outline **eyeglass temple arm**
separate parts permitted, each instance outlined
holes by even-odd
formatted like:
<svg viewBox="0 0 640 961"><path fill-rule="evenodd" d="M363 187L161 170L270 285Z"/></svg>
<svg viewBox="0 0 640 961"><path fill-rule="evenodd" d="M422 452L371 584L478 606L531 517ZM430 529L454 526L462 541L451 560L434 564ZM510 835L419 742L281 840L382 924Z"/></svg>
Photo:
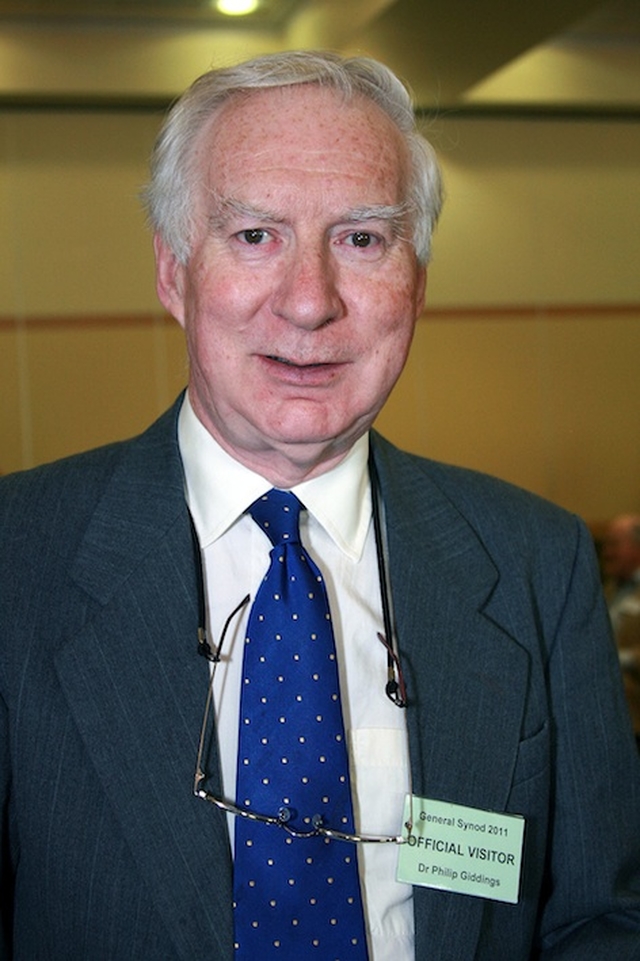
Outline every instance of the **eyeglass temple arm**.
<svg viewBox="0 0 640 961"><path fill-rule="evenodd" d="M214 651L208 642L206 629L204 622L200 624L197 631L198 641L198 653L208 659L213 665L210 675L204 714L199 740L194 785L194 793L198 793L199 787L206 776L202 768L202 758L209 713L213 697L213 685L216 666L220 662L222 649L230 624L237 615L250 601L250 596L248 593L227 617L221 633L220 640Z"/></svg>
<svg viewBox="0 0 640 961"><path fill-rule="evenodd" d="M206 658L213 663L216 664L220 661L222 648L229 627L234 617L250 602L250 594L247 594L233 610L226 619L217 648L214 651L208 641L208 636L205 624L200 624L197 631L198 643L198 653Z"/></svg>
<svg viewBox="0 0 640 961"><path fill-rule="evenodd" d="M388 657L387 682L385 689L387 696L400 708L406 707L407 701L404 679L398 656L386 639L379 631L376 635L386 649Z"/></svg>

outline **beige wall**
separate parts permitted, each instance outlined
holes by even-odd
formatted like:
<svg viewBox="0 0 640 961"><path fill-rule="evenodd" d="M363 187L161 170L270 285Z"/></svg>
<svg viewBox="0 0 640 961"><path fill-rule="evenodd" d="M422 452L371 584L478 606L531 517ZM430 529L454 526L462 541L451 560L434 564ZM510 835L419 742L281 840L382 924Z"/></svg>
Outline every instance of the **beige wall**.
<svg viewBox="0 0 640 961"><path fill-rule="evenodd" d="M585 316L579 313L534 316L486 315L457 319L451 316L427 318L418 325L412 358L377 425L403 447L440 459L495 474L547 497L597 523L622 510L637 510L640 506L640 452L637 423L640 406L640 387L637 368L640 355L640 308L633 314L619 316L605 312Z"/></svg>
<svg viewBox="0 0 640 961"><path fill-rule="evenodd" d="M636 423L640 404L640 270L640 125L634 123L489 120L441 119L429 130L444 164L448 197L430 272L427 312L418 325L411 361L378 424L391 439L416 452L485 470L521 484L597 521L619 510L640 510L640 448ZM180 331L161 312L155 300L150 242L137 199L158 117L147 112L75 112L6 110L0 118L0 471L19 469L139 431L166 406L185 381L185 359Z"/></svg>

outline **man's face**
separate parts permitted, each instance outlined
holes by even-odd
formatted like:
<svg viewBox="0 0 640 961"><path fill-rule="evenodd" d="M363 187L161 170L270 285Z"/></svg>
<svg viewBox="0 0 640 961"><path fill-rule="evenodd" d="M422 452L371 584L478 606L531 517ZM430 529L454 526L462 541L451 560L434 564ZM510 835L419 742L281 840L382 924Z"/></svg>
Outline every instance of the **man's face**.
<svg viewBox="0 0 640 961"><path fill-rule="evenodd" d="M198 417L223 447L244 464L273 480L299 480L330 468L372 423L403 367L424 296L425 270L416 263L409 221L403 210L408 167L407 151L393 124L377 106L361 98L347 105L333 92L313 85L255 92L226 104L213 129L202 132L197 150L197 225L187 265L179 265L160 239L156 239L159 298L186 330L190 362L190 397Z"/></svg>

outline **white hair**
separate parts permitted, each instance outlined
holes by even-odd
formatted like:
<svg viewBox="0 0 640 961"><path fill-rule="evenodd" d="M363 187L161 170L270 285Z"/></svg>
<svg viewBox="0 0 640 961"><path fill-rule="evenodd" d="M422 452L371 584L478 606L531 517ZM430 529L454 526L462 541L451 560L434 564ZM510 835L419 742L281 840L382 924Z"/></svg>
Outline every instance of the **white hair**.
<svg viewBox="0 0 640 961"><path fill-rule="evenodd" d="M361 57L345 58L330 52L289 51L259 57L229 68L211 70L196 80L170 110L154 146L151 162L151 181L142 194L151 227L161 235L180 262L185 263L189 257L196 207L194 195L197 174L194 168L194 147L203 128L215 121L215 115L229 99L241 92L303 84L315 84L337 90L347 101L362 95L376 103L389 117L403 136L409 152L411 172L406 203L412 223L414 247L419 261L426 264L430 256L431 236L439 215L442 203L442 186L440 172L433 148L417 129L411 98L401 81L384 65L372 59Z"/></svg>

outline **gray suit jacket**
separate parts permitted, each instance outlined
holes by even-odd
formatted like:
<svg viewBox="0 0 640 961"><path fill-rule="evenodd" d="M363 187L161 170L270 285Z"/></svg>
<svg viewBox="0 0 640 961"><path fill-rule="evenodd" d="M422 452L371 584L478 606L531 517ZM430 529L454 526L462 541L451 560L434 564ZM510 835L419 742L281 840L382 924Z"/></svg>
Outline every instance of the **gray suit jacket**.
<svg viewBox="0 0 640 961"><path fill-rule="evenodd" d="M196 655L197 587L176 431L177 405L142 437L0 481L0 681L3 958L45 961L209 961L232 958L231 862L225 816L192 796L196 746L207 682L207 663ZM432 961L585 961L640 958L640 796L637 761L588 535L575 517L494 479L405 455L374 435L373 444L386 507L393 600L410 701L407 712L415 793L475 807L525 815L526 827L522 890L518 906L416 887L416 958Z"/></svg>

